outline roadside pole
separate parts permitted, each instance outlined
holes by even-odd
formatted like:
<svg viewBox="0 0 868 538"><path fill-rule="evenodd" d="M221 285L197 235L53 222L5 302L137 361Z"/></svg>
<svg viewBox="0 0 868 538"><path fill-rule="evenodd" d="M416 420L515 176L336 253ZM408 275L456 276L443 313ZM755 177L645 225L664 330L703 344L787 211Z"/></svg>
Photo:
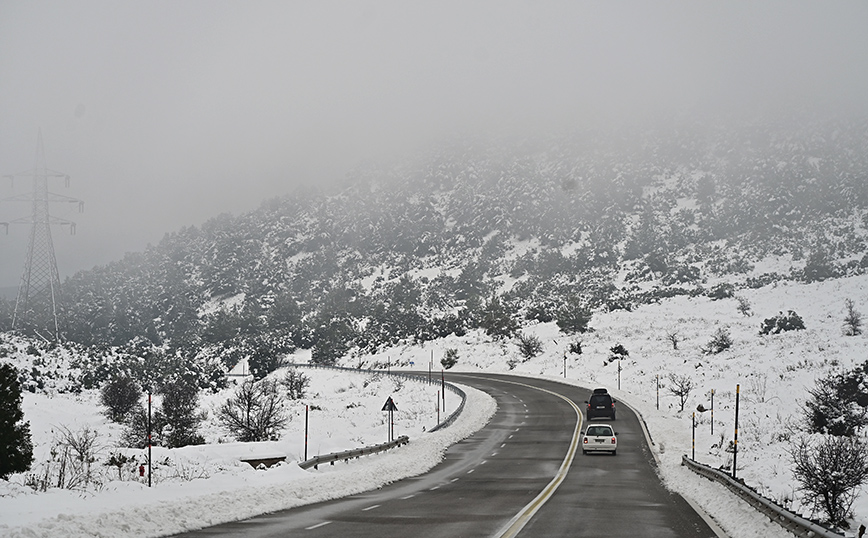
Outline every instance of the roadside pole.
<svg viewBox="0 0 868 538"><path fill-rule="evenodd" d="M732 478L736 480L737 466L738 440L738 423L739 403L740 385L737 383L736 392L735 415L734 445L733 460Z"/></svg>

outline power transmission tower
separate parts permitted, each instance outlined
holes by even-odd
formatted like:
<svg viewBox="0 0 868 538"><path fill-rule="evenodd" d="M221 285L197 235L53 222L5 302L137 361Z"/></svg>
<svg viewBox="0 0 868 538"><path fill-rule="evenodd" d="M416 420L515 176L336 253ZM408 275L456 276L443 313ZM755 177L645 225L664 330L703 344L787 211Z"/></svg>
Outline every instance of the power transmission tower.
<svg viewBox="0 0 868 538"><path fill-rule="evenodd" d="M49 192L48 178L64 178L67 188L69 184L69 176L46 168L41 129L38 135L35 164L33 170L4 176L13 181L15 177L31 177L33 186L32 193L7 198L3 201L31 202L31 216L4 222L8 234L9 224L30 224L30 234L24 270L19 287L13 316L12 329L35 334L47 339L61 340L61 314L62 306L59 274L50 229L53 224L69 226L71 235L75 233L75 222L51 216L49 206L53 202L62 202L78 204L79 212L83 211L83 201Z"/></svg>

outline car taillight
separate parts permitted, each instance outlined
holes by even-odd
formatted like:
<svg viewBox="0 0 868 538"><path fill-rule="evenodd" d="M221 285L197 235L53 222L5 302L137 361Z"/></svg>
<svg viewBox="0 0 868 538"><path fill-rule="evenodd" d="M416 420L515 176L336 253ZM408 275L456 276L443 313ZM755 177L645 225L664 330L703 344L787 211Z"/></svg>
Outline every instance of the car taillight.
<svg viewBox="0 0 868 538"><path fill-rule="evenodd" d="M584 444L588 444L588 439L586 436L583 441Z"/></svg>
<svg viewBox="0 0 868 538"><path fill-rule="evenodd" d="M616 438L614 437L612 437L611 442L612 444L616 444Z"/></svg>

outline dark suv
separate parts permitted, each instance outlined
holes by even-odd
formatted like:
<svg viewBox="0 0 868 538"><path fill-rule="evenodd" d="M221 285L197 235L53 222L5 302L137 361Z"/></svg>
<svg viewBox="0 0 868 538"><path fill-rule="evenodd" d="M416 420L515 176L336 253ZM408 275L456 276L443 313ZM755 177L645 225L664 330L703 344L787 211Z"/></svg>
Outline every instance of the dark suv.
<svg viewBox="0 0 868 538"><path fill-rule="evenodd" d="M589 421L595 418L604 417L614 421L616 417L615 400L610 396L605 388L596 388L593 392L589 400L585 402L587 405L586 416Z"/></svg>

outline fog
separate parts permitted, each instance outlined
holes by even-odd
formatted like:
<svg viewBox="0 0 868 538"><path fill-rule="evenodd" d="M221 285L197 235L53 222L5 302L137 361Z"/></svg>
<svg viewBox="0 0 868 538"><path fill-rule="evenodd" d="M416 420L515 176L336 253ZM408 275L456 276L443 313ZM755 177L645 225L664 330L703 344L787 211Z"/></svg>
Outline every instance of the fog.
<svg viewBox="0 0 868 538"><path fill-rule="evenodd" d="M51 191L85 200L85 213L76 214L73 207L53 206L56 216L77 221L77 236L54 228L54 242L62 278L142 249L184 225L197 225L222 212L241 213L257 207L262 200L289 193L301 185L320 185L340 179L361 160L386 161L424 148L453 134L528 133L687 115L750 115L771 110L864 111L868 85L868 2L693 2L353 1L334 2L108 1L45 2L0 0L0 175L33 169L38 131L42 130L47 167L71 175L71 187L52 183ZM13 225L0 239L0 286L16 286L23 268L27 228ZM0 222L28 216L27 204L0 202ZM29 190L27 178L0 182L0 200Z"/></svg>

